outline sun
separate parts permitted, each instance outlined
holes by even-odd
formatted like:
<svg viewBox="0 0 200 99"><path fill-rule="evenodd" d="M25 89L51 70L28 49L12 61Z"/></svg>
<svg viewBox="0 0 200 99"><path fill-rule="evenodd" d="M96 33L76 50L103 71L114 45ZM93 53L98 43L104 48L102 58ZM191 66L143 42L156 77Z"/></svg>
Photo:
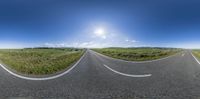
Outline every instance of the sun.
<svg viewBox="0 0 200 99"><path fill-rule="evenodd" d="M98 36L104 36L105 34L105 32L103 28L99 28L95 30L94 33Z"/></svg>
<svg viewBox="0 0 200 99"><path fill-rule="evenodd" d="M106 34L105 29L101 28L97 28L94 32L95 36L98 37L105 39L106 39Z"/></svg>

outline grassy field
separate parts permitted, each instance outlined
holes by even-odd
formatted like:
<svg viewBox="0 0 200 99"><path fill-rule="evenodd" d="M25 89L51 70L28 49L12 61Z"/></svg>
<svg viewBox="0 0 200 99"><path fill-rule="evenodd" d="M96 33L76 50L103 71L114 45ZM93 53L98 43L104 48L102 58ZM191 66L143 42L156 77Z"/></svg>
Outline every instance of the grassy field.
<svg viewBox="0 0 200 99"><path fill-rule="evenodd" d="M64 48L61 49L57 48L52 48L46 49L42 48L38 49L40 48L36 49L1 49L0 52L0 57L1 63L5 64L11 68L21 73L37 75L51 74L57 72L66 68L77 61L82 55L83 53L83 49Z"/></svg>
<svg viewBox="0 0 200 99"><path fill-rule="evenodd" d="M200 50L193 50L192 52L200 61Z"/></svg>
<svg viewBox="0 0 200 99"><path fill-rule="evenodd" d="M115 58L131 61L141 61L152 60L161 58L169 56L181 51L181 49L167 48L104 48L102 49L93 49L93 50L105 55Z"/></svg>

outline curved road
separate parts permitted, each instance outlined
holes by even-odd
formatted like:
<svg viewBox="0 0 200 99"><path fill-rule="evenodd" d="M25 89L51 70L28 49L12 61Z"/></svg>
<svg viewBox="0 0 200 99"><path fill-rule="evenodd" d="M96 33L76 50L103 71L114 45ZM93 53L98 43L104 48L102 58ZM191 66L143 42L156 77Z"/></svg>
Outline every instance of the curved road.
<svg viewBox="0 0 200 99"><path fill-rule="evenodd" d="M38 81L28 80L22 79L14 76L9 73L2 68L0 68L0 98L31 98L29 99L36 98L47 98L45 99L54 98L77 99L200 99L200 63L199 65L188 50L168 58L156 61L140 63L121 61L104 56L90 50L87 50L84 57L82 59L71 71L64 75L55 79Z"/></svg>

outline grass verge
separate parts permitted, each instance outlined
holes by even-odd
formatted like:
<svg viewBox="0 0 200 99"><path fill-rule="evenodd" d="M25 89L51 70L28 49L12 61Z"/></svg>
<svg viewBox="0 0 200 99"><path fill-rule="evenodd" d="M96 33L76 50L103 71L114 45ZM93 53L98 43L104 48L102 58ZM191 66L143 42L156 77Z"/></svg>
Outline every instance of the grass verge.
<svg viewBox="0 0 200 99"><path fill-rule="evenodd" d="M121 59L129 61L144 61L157 59L165 57L172 55L181 51L181 49L169 48L104 48L100 49L92 49L95 51L100 53L114 58Z"/></svg>
<svg viewBox="0 0 200 99"><path fill-rule="evenodd" d="M64 48L51 48L45 49L42 48L38 49L1 49L0 52L0 59L2 63L8 66L12 69L16 70L18 72L27 74L38 75L42 75L55 73L68 67L77 61L83 54L83 49Z"/></svg>
<svg viewBox="0 0 200 99"><path fill-rule="evenodd" d="M192 50L192 52L195 56L196 57L200 60L200 50Z"/></svg>

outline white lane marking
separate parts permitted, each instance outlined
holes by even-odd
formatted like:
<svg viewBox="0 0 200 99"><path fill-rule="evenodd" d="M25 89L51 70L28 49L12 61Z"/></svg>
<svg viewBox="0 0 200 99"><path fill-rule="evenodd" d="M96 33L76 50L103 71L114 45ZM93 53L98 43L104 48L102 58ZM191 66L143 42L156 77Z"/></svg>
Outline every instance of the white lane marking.
<svg viewBox="0 0 200 99"><path fill-rule="evenodd" d="M182 54L183 57L185 54Z"/></svg>
<svg viewBox="0 0 200 99"><path fill-rule="evenodd" d="M0 65L2 68L12 75L19 78L27 80L49 80L57 78L62 76L68 73L76 66L77 66L77 65L83 58L87 52L85 52L84 55L82 55L80 59L70 68L64 72L60 74L54 76L48 77L34 78L36 77L28 77L17 74L11 71L1 64Z"/></svg>
<svg viewBox="0 0 200 99"><path fill-rule="evenodd" d="M199 60L192 54L192 51L191 54L198 64L200 64Z"/></svg>
<svg viewBox="0 0 200 99"><path fill-rule="evenodd" d="M94 52L94 53L107 58L114 60L122 61L122 62L135 63L146 63L158 61L164 60L172 57L177 55L178 54L180 53L177 53L173 55L168 56L160 59L151 60L147 61L140 61L142 62L138 61L128 61L120 59L110 57L99 53L91 50L90 51Z"/></svg>
<svg viewBox="0 0 200 99"><path fill-rule="evenodd" d="M115 73L125 76L132 77L148 77L152 75L153 74L151 74L137 75L127 74L119 72L111 68L104 64L104 66Z"/></svg>

